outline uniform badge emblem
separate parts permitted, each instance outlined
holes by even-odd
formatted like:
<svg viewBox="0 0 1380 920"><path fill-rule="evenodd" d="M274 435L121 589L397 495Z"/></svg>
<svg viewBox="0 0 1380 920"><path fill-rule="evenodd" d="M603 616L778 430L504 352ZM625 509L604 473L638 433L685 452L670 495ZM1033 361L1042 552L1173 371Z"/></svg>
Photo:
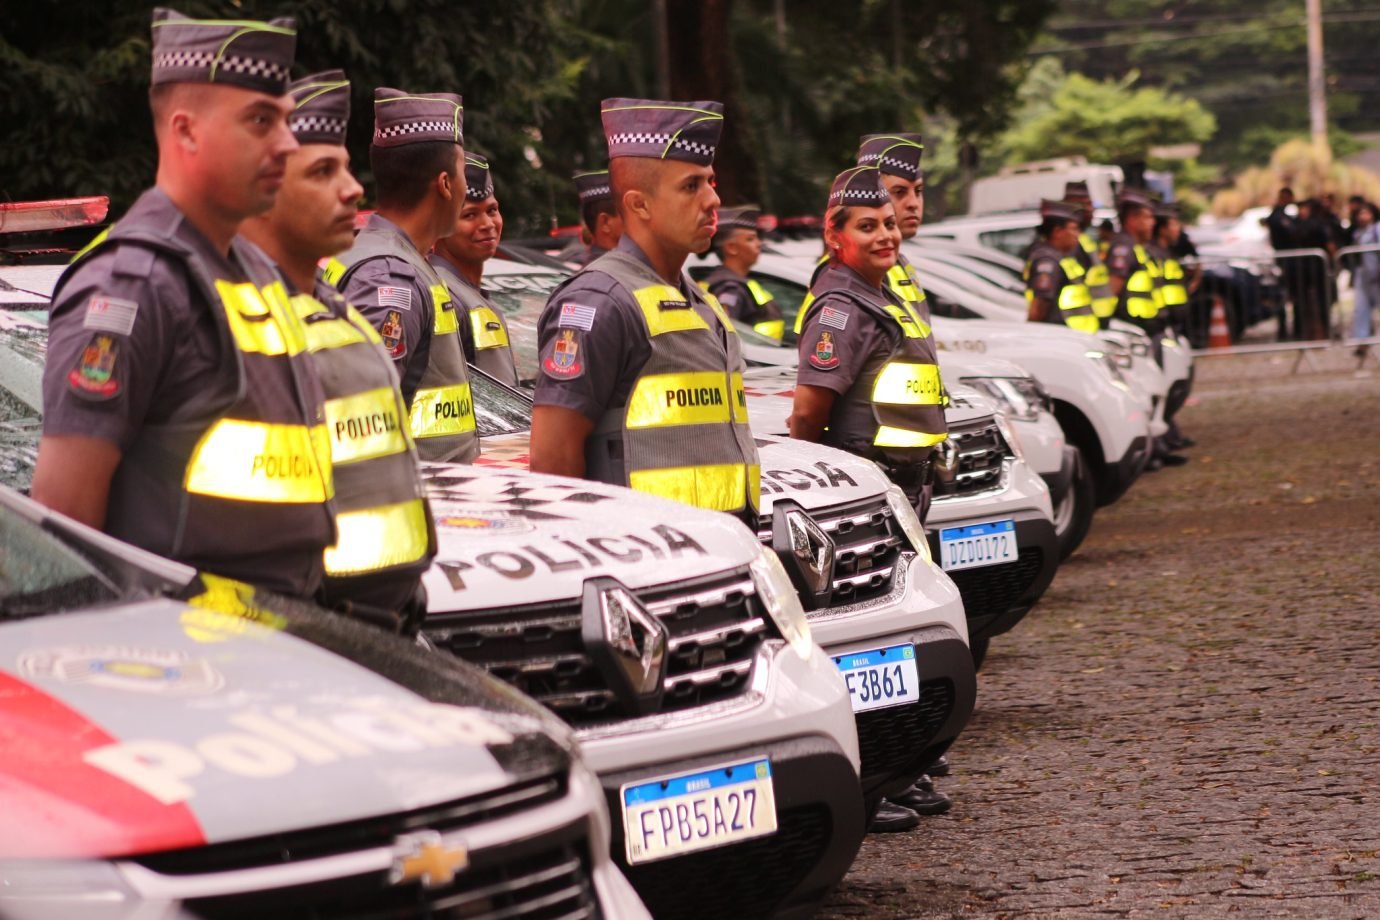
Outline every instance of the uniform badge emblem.
<svg viewBox="0 0 1380 920"><path fill-rule="evenodd" d="M832 333L828 332L821 332L813 352L809 357L810 364L818 369L827 370L838 366L839 362Z"/></svg>
<svg viewBox="0 0 1380 920"><path fill-rule="evenodd" d="M543 361L543 369L548 375L560 379L572 379L583 373L583 365L579 357L580 344L575 331L571 329L563 329L560 335L552 344L550 352Z"/></svg>
<svg viewBox="0 0 1380 920"><path fill-rule="evenodd" d="M76 394L89 399L105 400L115 397L122 387L114 374L119 345L111 335L95 334L81 352L76 366L68 375L69 386Z"/></svg>
<svg viewBox="0 0 1380 920"><path fill-rule="evenodd" d="M389 310L384 321L379 328L379 334L391 358L398 359L406 355L407 349L400 311L394 310Z"/></svg>

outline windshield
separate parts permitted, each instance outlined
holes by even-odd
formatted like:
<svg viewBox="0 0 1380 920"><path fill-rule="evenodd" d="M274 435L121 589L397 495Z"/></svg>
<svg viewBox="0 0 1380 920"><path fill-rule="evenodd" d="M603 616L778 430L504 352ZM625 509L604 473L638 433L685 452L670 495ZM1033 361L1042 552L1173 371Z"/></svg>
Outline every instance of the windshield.
<svg viewBox="0 0 1380 920"><path fill-rule="evenodd" d="M550 293L566 278L565 274L543 271L534 273L485 275L483 286L493 302L503 313L509 328L510 341L520 380L527 382L534 381L537 374L537 323Z"/></svg>
<svg viewBox="0 0 1380 920"><path fill-rule="evenodd" d="M118 594L86 560L36 524L8 508L0 507L0 616L7 618L24 617L110 602L118 598Z"/></svg>
<svg viewBox="0 0 1380 920"><path fill-rule="evenodd" d="M532 404L528 397L507 387L474 366L469 366L476 419L476 431L481 438L528 431L530 427Z"/></svg>

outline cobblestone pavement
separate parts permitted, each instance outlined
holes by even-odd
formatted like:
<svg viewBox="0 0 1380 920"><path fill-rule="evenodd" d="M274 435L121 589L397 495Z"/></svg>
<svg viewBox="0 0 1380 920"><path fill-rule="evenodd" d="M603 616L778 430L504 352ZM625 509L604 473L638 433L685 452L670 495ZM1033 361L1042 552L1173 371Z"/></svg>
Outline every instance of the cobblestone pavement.
<svg viewBox="0 0 1380 920"><path fill-rule="evenodd" d="M1195 398L1180 419L1197 441L1192 463L1144 477L1119 504L1099 512L1087 543L1063 568L1040 606L1013 632L995 640L979 682L978 712L951 753L956 775L939 782L956 799L954 810L909 834L870 836L847 880L822 913L823 917L1380 917L1380 466L1380 367L1358 375L1349 351L1320 357L1318 370L1289 375L1293 357L1217 357L1200 361Z"/></svg>

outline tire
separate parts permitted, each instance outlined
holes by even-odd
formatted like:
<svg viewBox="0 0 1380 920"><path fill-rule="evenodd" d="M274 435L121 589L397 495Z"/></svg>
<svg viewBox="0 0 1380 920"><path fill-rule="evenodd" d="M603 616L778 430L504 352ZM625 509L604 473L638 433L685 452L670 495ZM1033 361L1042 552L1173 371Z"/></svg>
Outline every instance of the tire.
<svg viewBox="0 0 1380 920"><path fill-rule="evenodd" d="M990 638L984 638L970 641L970 650L974 663L975 669L980 670L987 654L990 643Z"/></svg>
<svg viewBox="0 0 1380 920"><path fill-rule="evenodd" d="M1067 560L1081 544L1088 534L1097 504L1095 481L1080 449L1074 446L1075 460L1072 480L1062 499L1054 507L1054 523L1059 545L1060 561Z"/></svg>

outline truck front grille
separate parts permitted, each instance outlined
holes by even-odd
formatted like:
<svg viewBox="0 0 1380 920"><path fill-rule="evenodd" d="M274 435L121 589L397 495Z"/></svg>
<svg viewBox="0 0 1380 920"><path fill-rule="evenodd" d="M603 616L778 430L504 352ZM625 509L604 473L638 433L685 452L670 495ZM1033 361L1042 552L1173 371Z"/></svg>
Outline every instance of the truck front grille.
<svg viewBox="0 0 1380 920"><path fill-rule="evenodd" d="M926 752L953 710L955 699L954 683L944 678L922 682L920 689L920 699L915 703L856 714L861 757L860 774L864 782L873 777L894 776L909 766L918 772L929 765Z"/></svg>
<svg viewBox="0 0 1380 920"><path fill-rule="evenodd" d="M948 573L961 594L969 622L1002 614L1013 608L1039 577L1043 566L1044 553L1039 547L1025 547L1020 550L1016 561L990 566L956 571Z"/></svg>
<svg viewBox="0 0 1380 920"><path fill-rule="evenodd" d="M487 670L548 707L574 726L619 720L626 714L612 688L583 645L580 607L574 603L521 608L474 615L432 615L424 630L433 643ZM725 575L635 592L639 600L666 626L669 633L669 661L660 712L683 710L740 695L749 685L754 658L762 642L775 632L746 569Z"/></svg>
<svg viewBox="0 0 1380 920"><path fill-rule="evenodd" d="M1009 448L994 419L989 417L958 425L951 429L948 436L957 450L957 468L951 474L940 471L935 480L934 501L972 496L999 490L1003 485L1004 462L1010 454Z"/></svg>
<svg viewBox="0 0 1380 920"><path fill-rule="evenodd" d="M880 497L808 512L810 516L835 542L835 561L831 606L847 606L885 595L891 590L901 555L909 546L886 499ZM771 517L765 515L759 524L758 536L763 543L771 546Z"/></svg>

